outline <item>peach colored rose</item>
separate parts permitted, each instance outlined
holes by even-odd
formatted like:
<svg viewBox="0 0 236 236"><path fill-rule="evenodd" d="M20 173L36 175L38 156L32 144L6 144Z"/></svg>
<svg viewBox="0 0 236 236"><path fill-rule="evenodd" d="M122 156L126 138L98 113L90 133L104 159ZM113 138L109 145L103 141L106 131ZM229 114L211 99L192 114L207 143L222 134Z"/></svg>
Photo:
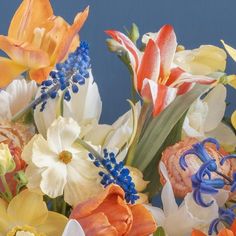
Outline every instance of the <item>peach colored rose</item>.
<svg viewBox="0 0 236 236"><path fill-rule="evenodd" d="M185 171L181 168L179 164L179 160L182 154L186 151L192 148L192 144L199 142L196 138L187 138L179 142L174 145L167 148L162 154L162 161L165 165L167 169L174 192L177 197L183 198L187 193L192 191L192 187L191 178L192 175L197 172L202 163L196 156L192 155L188 155L186 159L188 167ZM222 148L218 152L213 144L206 144L206 148L209 154L216 159L216 162L218 166L219 170L228 176L232 175L233 167L232 160L228 160L223 166L219 166L219 162L222 157L227 154ZM160 180L163 185L164 183L164 179L160 172Z"/></svg>
<svg viewBox="0 0 236 236"><path fill-rule="evenodd" d="M155 232L156 228L155 220L151 214L144 206L140 204L134 205L130 205L126 203L124 199L125 195L124 191L120 187L116 185L111 185L106 188L104 192L99 195L76 206L73 210L71 214L70 218L75 219L80 223L84 231L87 236L147 236Z"/></svg>

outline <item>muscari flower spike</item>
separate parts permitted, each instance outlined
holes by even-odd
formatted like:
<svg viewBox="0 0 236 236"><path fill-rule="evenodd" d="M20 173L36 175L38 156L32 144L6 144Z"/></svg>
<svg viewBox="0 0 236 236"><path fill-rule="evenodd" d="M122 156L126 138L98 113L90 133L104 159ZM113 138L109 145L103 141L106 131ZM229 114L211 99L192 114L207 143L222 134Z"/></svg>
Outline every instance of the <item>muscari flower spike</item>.
<svg viewBox="0 0 236 236"><path fill-rule="evenodd" d="M112 152L109 153L106 148L103 151L103 159L100 160L97 158L91 153L89 153L89 157L93 162L96 167L100 167L104 169L104 171L100 171L99 174L102 177L101 184L105 187L113 183L118 185L124 190L125 194L125 198L128 204L129 203L134 204L137 199L138 201L139 197L135 188L135 185L132 180L129 169L125 167L123 162L117 162L115 154Z"/></svg>
<svg viewBox="0 0 236 236"><path fill-rule="evenodd" d="M75 93L79 93L79 85L85 84L85 80L89 77L89 70L91 67L89 53L89 48L87 43L81 42L79 47L73 52L69 54L68 58L62 63L57 63L55 70L50 72L50 77L41 84L41 91L40 101L41 107L40 111L44 110L47 103L47 99L52 98L50 99L54 99L59 95L59 91L63 91L63 97L65 101L69 102L71 98L71 92ZM39 105L39 102L36 104L34 105Z"/></svg>
<svg viewBox="0 0 236 236"><path fill-rule="evenodd" d="M234 211L236 207L236 205L234 205L231 207L226 209L222 208L219 208L219 217L213 220L210 225L209 229L208 234L211 235L214 233L218 234L218 227L220 222L226 223L229 226L231 226L233 223L236 217Z"/></svg>

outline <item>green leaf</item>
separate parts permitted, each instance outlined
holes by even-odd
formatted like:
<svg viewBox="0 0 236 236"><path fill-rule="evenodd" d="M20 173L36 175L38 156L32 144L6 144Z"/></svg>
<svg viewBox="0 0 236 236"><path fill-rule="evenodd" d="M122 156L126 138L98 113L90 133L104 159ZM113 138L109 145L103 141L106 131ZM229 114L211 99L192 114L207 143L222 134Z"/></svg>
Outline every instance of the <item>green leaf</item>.
<svg viewBox="0 0 236 236"><path fill-rule="evenodd" d="M201 95L209 89L209 85L201 85L197 84L191 91L183 95L177 97L159 116L153 119L149 124L144 132L142 137L138 144L136 151L135 157L131 165L143 171L146 169L162 146L168 136L177 123L189 108L192 103Z"/></svg>
<svg viewBox="0 0 236 236"><path fill-rule="evenodd" d="M161 186L160 184L159 177L159 173L157 169L159 161L160 161L162 154L163 151L168 147L175 144L176 143L181 140L182 128L185 117L187 112L185 112L185 113L172 130L159 150L151 162L148 166L144 171L144 179L150 181L146 189L146 193L147 191L150 199L157 193Z"/></svg>
<svg viewBox="0 0 236 236"><path fill-rule="evenodd" d="M158 227L157 231L152 235L155 236L165 236L165 232L163 228L162 227Z"/></svg>

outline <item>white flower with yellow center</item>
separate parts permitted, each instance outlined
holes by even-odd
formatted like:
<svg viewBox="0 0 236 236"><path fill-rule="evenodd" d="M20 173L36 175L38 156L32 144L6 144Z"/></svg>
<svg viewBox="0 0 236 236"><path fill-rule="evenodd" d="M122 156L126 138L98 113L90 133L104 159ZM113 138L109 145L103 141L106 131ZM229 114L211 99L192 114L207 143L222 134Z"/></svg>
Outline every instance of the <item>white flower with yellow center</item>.
<svg viewBox="0 0 236 236"><path fill-rule="evenodd" d="M75 144L76 139L80 136L80 128L76 121L71 118L64 118L60 117L54 121L47 131L47 140L44 139L42 135L38 135L33 138L24 149L22 156L28 165L26 169L26 176L29 182L27 187L32 190L40 191L52 198L55 198L64 194L64 199L69 205L74 205L95 195L102 189L98 179L99 177L98 173L99 169L95 167L88 157L88 152L83 148Z"/></svg>

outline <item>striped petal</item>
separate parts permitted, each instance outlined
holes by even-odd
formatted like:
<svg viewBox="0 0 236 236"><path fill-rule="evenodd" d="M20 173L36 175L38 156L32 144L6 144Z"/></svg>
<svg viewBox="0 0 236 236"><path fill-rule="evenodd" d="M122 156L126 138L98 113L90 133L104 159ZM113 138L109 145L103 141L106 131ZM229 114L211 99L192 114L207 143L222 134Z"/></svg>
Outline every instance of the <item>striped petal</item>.
<svg viewBox="0 0 236 236"><path fill-rule="evenodd" d="M50 17L53 15L53 10L50 4L50 0L23 0L12 19L9 29L8 34L9 37L19 40L24 41L28 41L33 37L33 33L35 28L40 25Z"/></svg>
<svg viewBox="0 0 236 236"><path fill-rule="evenodd" d="M5 36L0 36L0 49L4 51L10 58L18 64L22 65L28 68L38 69L39 68L46 67L50 65L50 61L47 53L28 44L23 44L18 41L17 41Z"/></svg>
<svg viewBox="0 0 236 236"><path fill-rule="evenodd" d="M65 34L61 44L58 48L58 51L57 62L61 61L66 55L71 46L72 43L77 34L80 30L84 24L87 19L89 12L89 7L88 7L82 12L78 13L74 20L74 22L70 28L69 26L68 32Z"/></svg>
<svg viewBox="0 0 236 236"><path fill-rule="evenodd" d="M172 60L173 61L177 45L177 42L175 33L173 27L170 25L164 25L160 30L157 35L156 42L158 47L159 47L161 55L161 63L160 78L164 79L169 76L169 72L171 67Z"/></svg>
<svg viewBox="0 0 236 236"><path fill-rule="evenodd" d="M178 90L175 88L170 87L160 84L155 83L154 81L145 79L143 85L142 94L141 92L143 99L150 102L151 100L153 104L153 116L156 116L160 114L175 98Z"/></svg>
<svg viewBox="0 0 236 236"><path fill-rule="evenodd" d="M143 85L143 80L147 78L148 79L155 81L157 81L159 75L160 67L160 52L154 41L151 39L150 39L147 45L140 64L137 77L137 87L139 92L141 92Z"/></svg>
<svg viewBox="0 0 236 236"><path fill-rule="evenodd" d="M135 73L137 73L138 68L140 63L140 52L135 45L127 36L122 33L118 31L111 30L107 30L106 33L107 34L116 41L126 50L128 54L130 59L131 65Z"/></svg>
<svg viewBox="0 0 236 236"><path fill-rule="evenodd" d="M6 58L0 57L0 72L1 70L0 79L0 88L2 88L8 85L13 80L18 76L25 71L26 71L27 68L18 64L13 61Z"/></svg>

